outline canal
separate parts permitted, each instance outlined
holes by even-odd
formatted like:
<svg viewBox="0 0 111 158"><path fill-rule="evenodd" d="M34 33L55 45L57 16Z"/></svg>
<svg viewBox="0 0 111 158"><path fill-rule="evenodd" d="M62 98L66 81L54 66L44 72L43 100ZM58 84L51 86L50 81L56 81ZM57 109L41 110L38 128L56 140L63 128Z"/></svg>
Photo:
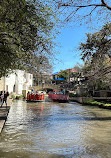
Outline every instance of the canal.
<svg viewBox="0 0 111 158"><path fill-rule="evenodd" d="M87 106L83 106L77 103L57 103L53 102L35 103L27 103L21 100L17 100L19 101L14 101L9 114L6 124L0 137L0 158L111 158L111 111L109 110L102 109L95 107Z"/></svg>

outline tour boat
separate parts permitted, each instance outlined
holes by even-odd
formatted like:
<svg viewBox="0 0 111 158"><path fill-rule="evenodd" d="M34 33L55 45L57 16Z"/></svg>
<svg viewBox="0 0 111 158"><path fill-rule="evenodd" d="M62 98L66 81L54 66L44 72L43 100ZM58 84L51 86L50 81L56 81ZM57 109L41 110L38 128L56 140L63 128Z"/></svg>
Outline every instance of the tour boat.
<svg viewBox="0 0 111 158"><path fill-rule="evenodd" d="M68 94L64 95L66 94L58 94L50 93L49 92L48 97L54 101L61 102L68 102L69 100L69 95Z"/></svg>
<svg viewBox="0 0 111 158"><path fill-rule="evenodd" d="M43 102L44 100L44 94L27 94L27 96L26 101L29 102Z"/></svg>

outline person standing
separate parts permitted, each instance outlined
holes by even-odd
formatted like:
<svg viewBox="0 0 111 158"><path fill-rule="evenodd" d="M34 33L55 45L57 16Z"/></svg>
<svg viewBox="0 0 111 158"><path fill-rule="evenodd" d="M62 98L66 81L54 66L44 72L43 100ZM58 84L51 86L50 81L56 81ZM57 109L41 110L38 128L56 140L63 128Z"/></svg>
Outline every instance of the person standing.
<svg viewBox="0 0 111 158"><path fill-rule="evenodd" d="M63 89L62 92L65 96L65 89Z"/></svg>

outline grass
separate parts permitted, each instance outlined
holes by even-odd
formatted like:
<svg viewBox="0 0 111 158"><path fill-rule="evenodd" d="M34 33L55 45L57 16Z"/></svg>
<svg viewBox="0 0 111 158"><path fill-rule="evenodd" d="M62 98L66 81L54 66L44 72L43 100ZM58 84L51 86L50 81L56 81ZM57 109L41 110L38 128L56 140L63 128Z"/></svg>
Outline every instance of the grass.
<svg viewBox="0 0 111 158"><path fill-rule="evenodd" d="M84 104L89 105L96 106L100 106L98 107L104 108L111 109L111 104L99 102L94 100L91 100L84 102Z"/></svg>

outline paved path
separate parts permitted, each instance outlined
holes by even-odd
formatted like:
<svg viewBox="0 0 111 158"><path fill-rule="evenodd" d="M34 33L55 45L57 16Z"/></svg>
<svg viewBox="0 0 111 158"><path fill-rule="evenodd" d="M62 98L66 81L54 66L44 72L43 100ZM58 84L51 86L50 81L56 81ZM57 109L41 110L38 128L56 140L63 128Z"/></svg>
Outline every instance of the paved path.
<svg viewBox="0 0 111 158"><path fill-rule="evenodd" d="M7 102L8 106L6 107L5 103L2 107L0 105L0 133L1 133L7 119L8 114L10 109L10 107L12 103L12 99L8 99Z"/></svg>

